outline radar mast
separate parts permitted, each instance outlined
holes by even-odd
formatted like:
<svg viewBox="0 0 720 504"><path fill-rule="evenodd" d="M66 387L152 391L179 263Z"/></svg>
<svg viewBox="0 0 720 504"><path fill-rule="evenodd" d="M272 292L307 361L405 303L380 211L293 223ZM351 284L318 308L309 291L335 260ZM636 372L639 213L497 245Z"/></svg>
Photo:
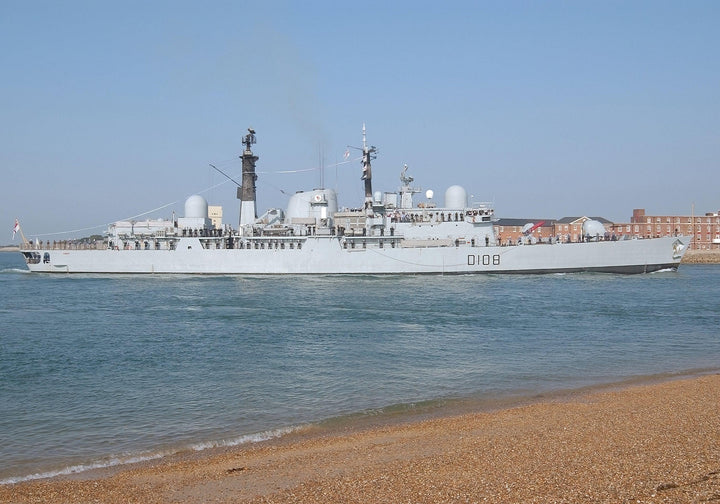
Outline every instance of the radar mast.
<svg viewBox="0 0 720 504"><path fill-rule="evenodd" d="M366 128L363 122L362 136L363 134L362 160L363 170L361 180L364 180L365 196L365 209L370 212L372 212L373 201L372 182L371 160L376 158L377 150L375 146L367 147L366 134Z"/></svg>
<svg viewBox="0 0 720 504"><path fill-rule="evenodd" d="M245 148L241 157L242 161L242 185L238 190L238 196L241 201L239 223L241 227L245 225L253 224L257 217L256 202L256 184L257 176L255 172L255 163L259 158L253 154L251 147L256 141L255 130L248 127L248 134L244 136L243 141Z"/></svg>
<svg viewBox="0 0 720 504"><path fill-rule="evenodd" d="M406 163L401 171L400 180L402 183L400 190L401 199L400 208L406 209L413 208L413 194L421 193L421 189L410 186L415 179L411 176L407 175L408 165Z"/></svg>

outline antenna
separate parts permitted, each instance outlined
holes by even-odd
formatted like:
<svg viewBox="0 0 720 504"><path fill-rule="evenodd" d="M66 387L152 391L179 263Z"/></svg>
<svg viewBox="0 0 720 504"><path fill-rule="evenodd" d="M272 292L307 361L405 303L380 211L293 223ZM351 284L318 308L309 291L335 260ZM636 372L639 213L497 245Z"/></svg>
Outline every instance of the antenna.
<svg viewBox="0 0 720 504"><path fill-rule="evenodd" d="M231 177L221 170L212 164L209 164L210 168L211 167L220 173L233 182L239 187L242 187L240 183L239 183Z"/></svg>
<svg viewBox="0 0 720 504"><path fill-rule="evenodd" d="M319 146L318 149L319 162L320 188L324 189L325 188L324 181L324 150L322 146Z"/></svg>
<svg viewBox="0 0 720 504"><path fill-rule="evenodd" d="M405 185L408 185L414 181L414 178L411 176L407 176L406 174L408 169L408 165L406 164L405 163L402 171L400 177L401 182Z"/></svg>
<svg viewBox="0 0 720 504"><path fill-rule="evenodd" d="M249 152L251 149L251 145L256 143L256 141L255 130L252 128L248 128L248 135L245 136L243 140L243 144L245 145L245 150Z"/></svg>
<svg viewBox="0 0 720 504"><path fill-rule="evenodd" d="M372 180L371 161L376 159L378 150L375 146L368 147L366 137L366 128L365 123L363 123L362 132L362 174L361 178L364 182L365 192L365 208L371 211L372 207L373 194L372 189ZM356 147L348 146L348 148L359 149Z"/></svg>

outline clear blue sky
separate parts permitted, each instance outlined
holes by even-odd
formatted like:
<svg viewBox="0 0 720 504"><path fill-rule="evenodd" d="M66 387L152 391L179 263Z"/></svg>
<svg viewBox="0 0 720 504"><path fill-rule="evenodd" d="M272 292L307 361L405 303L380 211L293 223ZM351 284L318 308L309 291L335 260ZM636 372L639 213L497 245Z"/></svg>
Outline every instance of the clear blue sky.
<svg viewBox="0 0 720 504"><path fill-rule="evenodd" d="M494 201L497 216L557 218L578 215L599 215L615 221L628 221L634 207L654 214L698 214L720 210L720 1L379 2L177 1L5 1L0 2L0 124L0 162L3 186L0 219L8 231L0 243L8 243L16 216L28 237L101 225L178 201L147 217L169 217L173 208L181 215L185 197L224 181L210 163L239 178L242 137L250 125L257 131L258 211L287 203L286 193L320 186L320 170L285 175L278 171L313 169L324 163L324 185L339 189L342 206L359 206L363 196L359 162L334 167L349 144L360 146L362 122L367 124L369 142L380 149L373 167L375 190L396 190L404 162L418 185L441 196L449 185L462 184L477 201ZM230 182L203 193L211 204L223 204L226 222L237 225L238 202Z"/></svg>

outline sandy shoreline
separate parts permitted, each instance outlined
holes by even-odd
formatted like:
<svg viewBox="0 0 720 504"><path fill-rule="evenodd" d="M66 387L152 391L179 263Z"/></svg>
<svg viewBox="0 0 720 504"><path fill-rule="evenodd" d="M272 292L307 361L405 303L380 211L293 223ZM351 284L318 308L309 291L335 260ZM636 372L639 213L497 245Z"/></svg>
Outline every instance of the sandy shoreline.
<svg viewBox="0 0 720 504"><path fill-rule="evenodd" d="M0 486L0 502L92 503L311 502L569 502L720 502L720 375L715 374L611 391L583 393L512 408L382 426L358 427L341 432L307 431L268 442L211 452L194 453L83 475L81 479L61 478Z"/></svg>

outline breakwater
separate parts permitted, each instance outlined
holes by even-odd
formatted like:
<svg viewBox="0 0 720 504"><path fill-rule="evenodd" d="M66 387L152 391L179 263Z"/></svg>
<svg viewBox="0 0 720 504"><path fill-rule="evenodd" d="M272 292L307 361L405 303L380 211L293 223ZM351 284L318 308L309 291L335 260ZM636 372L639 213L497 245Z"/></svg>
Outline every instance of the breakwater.
<svg viewBox="0 0 720 504"><path fill-rule="evenodd" d="M720 249L715 250L689 250L683 258L682 263L685 264L720 264Z"/></svg>

